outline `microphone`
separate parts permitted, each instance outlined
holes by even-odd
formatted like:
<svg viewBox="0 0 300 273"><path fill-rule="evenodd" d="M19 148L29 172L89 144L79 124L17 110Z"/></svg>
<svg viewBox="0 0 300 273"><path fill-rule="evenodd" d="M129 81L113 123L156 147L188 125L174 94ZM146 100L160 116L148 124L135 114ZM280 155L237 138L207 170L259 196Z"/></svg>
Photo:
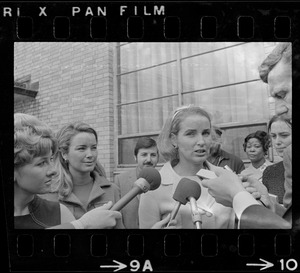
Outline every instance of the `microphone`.
<svg viewBox="0 0 300 273"><path fill-rule="evenodd" d="M161 182L161 177L159 171L154 168L145 168L140 172L138 180L135 181L134 184L133 188L127 193L119 200L116 202L110 210L117 211L119 211L125 206L136 196L141 193L145 193L149 190L154 190L158 188L160 186Z"/></svg>
<svg viewBox="0 0 300 273"><path fill-rule="evenodd" d="M197 208L196 200L200 197L201 193L201 188L199 184L195 181L191 180L187 178L182 178L179 182L177 186L173 195L173 199L177 201L175 206L171 213L170 221L169 222L167 226L169 226L170 222L175 219L176 216L181 205L181 204L185 205L189 200L191 204L192 215L194 224L195 223L200 223L201 221L200 215Z"/></svg>
<svg viewBox="0 0 300 273"><path fill-rule="evenodd" d="M196 199L194 197L190 197L189 199L191 207L191 211L193 223L196 225L196 229L201 229L202 220L201 219L201 215L199 211L197 206ZM200 189L201 191L201 188L199 185Z"/></svg>

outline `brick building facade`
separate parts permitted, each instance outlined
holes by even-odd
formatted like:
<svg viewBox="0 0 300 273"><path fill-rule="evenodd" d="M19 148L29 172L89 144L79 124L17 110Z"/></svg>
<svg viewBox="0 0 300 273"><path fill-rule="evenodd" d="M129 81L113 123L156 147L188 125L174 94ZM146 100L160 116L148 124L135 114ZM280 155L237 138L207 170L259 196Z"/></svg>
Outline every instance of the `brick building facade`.
<svg viewBox="0 0 300 273"><path fill-rule="evenodd" d="M96 129L99 139L98 149L99 151L98 159L105 168L108 179L112 181L114 166L114 149L113 92L113 43L36 43L14 43L14 75L17 82L23 78L29 78L31 82L38 82L39 88L35 99L29 99L15 100L14 107L14 112L21 112L34 115L48 124L56 131L65 124L71 121L79 120L89 124Z"/></svg>

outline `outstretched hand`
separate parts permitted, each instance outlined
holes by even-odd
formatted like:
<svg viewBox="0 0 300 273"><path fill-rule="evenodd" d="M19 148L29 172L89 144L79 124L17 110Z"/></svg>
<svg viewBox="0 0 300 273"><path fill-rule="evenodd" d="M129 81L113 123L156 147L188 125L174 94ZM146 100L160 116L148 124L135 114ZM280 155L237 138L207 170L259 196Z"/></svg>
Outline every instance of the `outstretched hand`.
<svg viewBox="0 0 300 273"><path fill-rule="evenodd" d="M261 202L264 206L272 210L273 211L275 210L274 205L270 198L268 191L265 185L259 181L255 178L251 176L244 176L242 179L244 188L257 200Z"/></svg>
<svg viewBox="0 0 300 273"><path fill-rule="evenodd" d="M121 219L121 213L117 211L113 211L109 210L112 206L113 204L110 200L109 202L100 207L98 207L86 213L79 219L78 220L85 229L107 229L115 227L118 219Z"/></svg>
<svg viewBox="0 0 300 273"><path fill-rule="evenodd" d="M162 228L171 229L175 229L176 227L177 222L174 218L174 220L171 220L170 224L168 225L169 222L171 217L171 214L167 214L169 215L160 221L154 224L151 229L164 229Z"/></svg>
<svg viewBox="0 0 300 273"><path fill-rule="evenodd" d="M204 187L208 188L208 192L215 198L216 202L228 207L232 207L232 205L233 199L236 194L241 191L245 191L245 190L239 177L239 176L232 172L225 169L219 168L218 168L214 171L217 176L217 178L211 179L203 179L201 183Z"/></svg>

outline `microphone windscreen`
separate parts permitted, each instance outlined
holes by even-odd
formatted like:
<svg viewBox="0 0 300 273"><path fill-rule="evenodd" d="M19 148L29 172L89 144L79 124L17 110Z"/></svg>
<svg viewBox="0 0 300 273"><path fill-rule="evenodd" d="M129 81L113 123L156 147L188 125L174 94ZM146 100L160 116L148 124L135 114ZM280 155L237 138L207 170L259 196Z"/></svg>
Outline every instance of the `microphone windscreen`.
<svg viewBox="0 0 300 273"><path fill-rule="evenodd" d="M154 168L150 167L146 167L148 168L143 168L141 172L140 173L138 178L144 178L150 185L150 190L154 190L158 188L160 186L161 182L161 176L159 172L159 171Z"/></svg>
<svg viewBox="0 0 300 273"><path fill-rule="evenodd" d="M179 182L177 186L173 195L173 199L185 205L187 202L189 197L192 197L196 199L196 200L200 197L201 193L201 188L199 184L197 182L187 178L182 178Z"/></svg>

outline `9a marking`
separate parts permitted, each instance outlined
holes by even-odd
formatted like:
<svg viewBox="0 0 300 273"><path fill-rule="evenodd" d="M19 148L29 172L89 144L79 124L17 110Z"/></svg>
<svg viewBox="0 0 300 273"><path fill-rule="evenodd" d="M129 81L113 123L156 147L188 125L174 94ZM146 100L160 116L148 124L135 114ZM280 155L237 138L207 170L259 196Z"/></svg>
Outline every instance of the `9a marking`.
<svg viewBox="0 0 300 273"><path fill-rule="evenodd" d="M100 265L100 268L112 268L114 269L113 272L116 272L121 270L127 268L127 265L121 262L114 260L113 259L114 264L106 265ZM140 262L137 260L132 260L130 263L130 267L131 267L130 271L135 272L139 270L141 266ZM144 264L142 268L142 272L149 271L153 271L152 264L151 266L150 260L145 260Z"/></svg>
<svg viewBox="0 0 300 273"><path fill-rule="evenodd" d="M130 271L135 272L139 270L141 266L140 262L137 260L132 260L130 263L130 267L131 267ZM153 271L152 264L151 266L150 260L146 260L143 266L142 271L143 272L147 270L148 271Z"/></svg>

